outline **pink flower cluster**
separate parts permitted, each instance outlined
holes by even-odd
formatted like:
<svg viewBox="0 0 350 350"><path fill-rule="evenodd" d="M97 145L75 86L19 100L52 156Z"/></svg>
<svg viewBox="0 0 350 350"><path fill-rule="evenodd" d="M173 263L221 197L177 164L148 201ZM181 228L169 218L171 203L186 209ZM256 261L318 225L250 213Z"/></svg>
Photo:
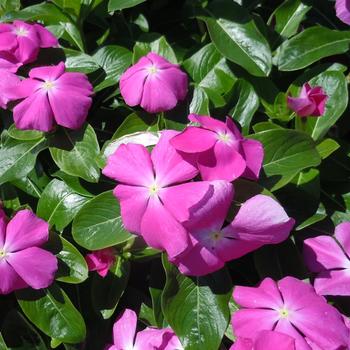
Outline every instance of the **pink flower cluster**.
<svg viewBox="0 0 350 350"><path fill-rule="evenodd" d="M170 261L176 264L183 273L190 275L204 275L222 268L226 262L237 258L266 244L276 244L287 238L294 224L294 220L289 218L281 206L272 198L264 195L256 195L243 203L233 221L226 225L225 221L234 197L234 186L230 181L242 176L257 180L263 159L263 151L260 142L244 139L229 117L224 123L207 116L190 115L189 120L198 122L198 126L188 126L182 133L171 130L165 130L151 153L143 145L130 143L121 145L108 159L103 174L119 182L114 191L114 195L120 201L122 218L125 228L134 234L141 235L149 246L167 252ZM202 179L198 179L199 173Z"/></svg>
<svg viewBox="0 0 350 350"><path fill-rule="evenodd" d="M39 24L30 24L20 21L15 21L11 24L0 24L0 108L7 108L8 101L19 101L13 110L15 126L19 129L32 129L47 132L52 130L56 124L72 129L79 129L85 121L92 102L93 89L86 76L81 73L66 72L64 63L62 62L55 66L38 67L29 70L29 78L22 80L15 74L21 65L36 61L40 48L54 47L58 45L58 41L49 31Z"/></svg>

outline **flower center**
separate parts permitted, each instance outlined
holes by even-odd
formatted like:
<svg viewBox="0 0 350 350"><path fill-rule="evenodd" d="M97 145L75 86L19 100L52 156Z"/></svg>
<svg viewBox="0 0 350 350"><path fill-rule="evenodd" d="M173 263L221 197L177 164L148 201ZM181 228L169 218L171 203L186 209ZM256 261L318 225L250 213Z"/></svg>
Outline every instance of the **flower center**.
<svg viewBox="0 0 350 350"><path fill-rule="evenodd" d="M280 318L284 319L288 318L290 313L289 314L289 309L288 311L285 307L279 310L279 314Z"/></svg>
<svg viewBox="0 0 350 350"><path fill-rule="evenodd" d="M149 194L152 196L157 195L157 194L159 190L160 189L156 183L152 184L149 188Z"/></svg>
<svg viewBox="0 0 350 350"><path fill-rule="evenodd" d="M215 242L219 241L222 237L222 233L220 232L213 232L210 237L211 237L211 239Z"/></svg>
<svg viewBox="0 0 350 350"><path fill-rule="evenodd" d="M28 30L22 27L18 27L20 28L16 28L14 31L14 33L18 36L27 36L28 34Z"/></svg>
<svg viewBox="0 0 350 350"><path fill-rule="evenodd" d="M152 66L147 67L147 70L149 74L153 75L157 73L158 72L158 68L156 66L152 65Z"/></svg>
<svg viewBox="0 0 350 350"><path fill-rule="evenodd" d="M228 134L224 132L218 132L218 140L225 143L229 143L231 140L231 136Z"/></svg>
<svg viewBox="0 0 350 350"><path fill-rule="evenodd" d="M42 84L42 88L47 91L51 90L55 86L54 82L50 81L46 81Z"/></svg>
<svg viewBox="0 0 350 350"><path fill-rule="evenodd" d="M5 250L1 249L0 250L0 260L4 259L5 257L6 259L7 254Z"/></svg>

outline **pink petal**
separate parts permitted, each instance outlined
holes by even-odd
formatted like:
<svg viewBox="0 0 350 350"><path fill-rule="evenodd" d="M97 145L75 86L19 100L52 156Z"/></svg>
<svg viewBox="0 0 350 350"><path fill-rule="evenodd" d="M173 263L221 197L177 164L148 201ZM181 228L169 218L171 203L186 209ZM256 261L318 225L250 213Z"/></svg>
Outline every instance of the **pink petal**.
<svg viewBox="0 0 350 350"><path fill-rule="evenodd" d="M162 250L166 250L169 256L169 259L173 259L186 251L189 247L190 242L188 234L181 224L177 221L175 219L163 205L160 201L158 197L154 196L149 199L148 206L142 219L141 226L141 233L147 244L156 249Z"/></svg>
<svg viewBox="0 0 350 350"><path fill-rule="evenodd" d="M16 48L17 44L16 35L15 35L11 32L0 32L0 51L10 51Z"/></svg>
<svg viewBox="0 0 350 350"><path fill-rule="evenodd" d="M169 342L170 345L175 344L172 338L176 338L173 332L169 329L156 329L147 327L146 329L137 333L135 343L134 350L152 350L156 349L163 350L174 350L177 348L173 347L169 348Z"/></svg>
<svg viewBox="0 0 350 350"><path fill-rule="evenodd" d="M264 308L278 309L283 306L283 300L277 286L276 282L270 278L265 278L258 287L253 287L235 286L233 293L233 298L241 307L252 308Z"/></svg>
<svg viewBox="0 0 350 350"><path fill-rule="evenodd" d="M51 131L54 126L54 120L52 110L50 105L46 94L39 91L24 100L20 103L14 108L13 113L15 124L18 129L24 129L22 130L32 129L46 132Z"/></svg>
<svg viewBox="0 0 350 350"><path fill-rule="evenodd" d="M276 201L270 197L263 195L256 195L245 202L230 225L225 228L225 234L230 235L234 238L248 241L259 242L267 244L277 243L281 242L287 238L294 224L294 219L288 217L282 206Z"/></svg>
<svg viewBox="0 0 350 350"><path fill-rule="evenodd" d="M0 33L8 32L12 32L14 28L13 24L4 23L0 23Z"/></svg>
<svg viewBox="0 0 350 350"><path fill-rule="evenodd" d="M24 64L29 63L35 61L39 53L39 46L28 37L20 36L17 37L18 47L15 52L15 56L16 56L18 60Z"/></svg>
<svg viewBox="0 0 350 350"><path fill-rule="evenodd" d="M198 123L204 128L215 132L216 133L220 132L223 133L228 129L227 125L223 122L209 116L206 116L194 114L190 114L188 117L189 120L194 123Z"/></svg>
<svg viewBox="0 0 350 350"><path fill-rule="evenodd" d="M31 78L35 78L43 80L55 81L58 78L63 74L65 70L65 66L64 62L60 62L58 65L52 66L47 66L30 69L29 76Z"/></svg>
<svg viewBox="0 0 350 350"><path fill-rule="evenodd" d="M121 215L123 222L124 227L129 231L135 234L141 234L141 224L142 218L146 210L148 204L149 196L149 190L143 187L132 186L122 185L118 185L113 192L116 198L120 201L121 211Z"/></svg>
<svg viewBox="0 0 350 350"><path fill-rule="evenodd" d="M5 247L9 252L13 252L25 249L34 246L40 246L47 242L48 239L49 227L48 223L43 220L39 218L32 212L29 210L25 209L16 213L16 214L10 221L7 226L6 238Z"/></svg>
<svg viewBox="0 0 350 350"><path fill-rule="evenodd" d="M13 92L12 91L17 88L17 87L20 83L20 80L17 75L14 74L4 69L0 69L0 107L2 108L6 108L7 103L10 101L13 96Z"/></svg>
<svg viewBox="0 0 350 350"><path fill-rule="evenodd" d="M172 184L188 181L197 175L198 171L196 167L179 154L169 141L177 134L177 132L168 130L170 131L163 131L159 141L152 151L151 157L156 175L156 183L161 187L165 187Z"/></svg>
<svg viewBox="0 0 350 350"><path fill-rule="evenodd" d="M57 124L71 129L77 129L81 127L85 121L92 103L91 97L86 96L78 92L80 91L73 88L69 88L69 94L67 94L67 90L62 88L58 87L48 91L48 95L49 101Z"/></svg>
<svg viewBox="0 0 350 350"><path fill-rule="evenodd" d="M3 294L8 294L16 290L20 289L25 288L28 286L26 282L25 283L22 279L5 259L0 260L0 295Z"/></svg>
<svg viewBox="0 0 350 350"><path fill-rule="evenodd" d="M24 281L30 286L35 289L45 288L51 285L54 279L58 266L57 258L51 253L38 247L31 247L8 255L7 261Z"/></svg>
<svg viewBox="0 0 350 350"><path fill-rule="evenodd" d="M33 94L37 91L41 89L42 82L41 82L37 80L28 78L23 80L17 85L13 88L11 97L15 100L16 99L20 99L25 98Z"/></svg>
<svg viewBox="0 0 350 350"><path fill-rule="evenodd" d="M153 167L150 155L146 147L145 146L138 144L127 143L129 144L123 144L119 146L115 153L108 157L107 164L102 173L106 176L123 183L131 185L150 187L154 182L154 178Z"/></svg>
<svg viewBox="0 0 350 350"><path fill-rule="evenodd" d="M288 335L282 333L269 331L261 331L258 336L255 342L255 350L269 350L267 349L274 350L296 350L294 338Z"/></svg>
<svg viewBox="0 0 350 350"><path fill-rule="evenodd" d="M147 54L146 58L154 65L159 68L164 69L176 67L178 67L177 65L173 64L167 60L163 57L153 52L151 52Z"/></svg>
<svg viewBox="0 0 350 350"><path fill-rule="evenodd" d="M115 256L114 249L110 248L106 248L104 249L98 250L86 255L85 259L87 263L89 271L97 271L97 272L101 277L105 277L106 276L108 272L110 267L114 264L116 259Z"/></svg>
<svg viewBox="0 0 350 350"><path fill-rule="evenodd" d="M331 295L350 296L350 268L345 270L322 271L317 275L314 281L314 287L317 293L321 295Z"/></svg>
<svg viewBox="0 0 350 350"><path fill-rule="evenodd" d="M59 88L64 90L65 89L73 90L77 93L84 95L89 96L93 93L93 88L88 79L86 75L78 72L65 72L55 81L55 85Z"/></svg>
<svg viewBox="0 0 350 350"><path fill-rule="evenodd" d="M119 317L116 321L113 327L113 335L114 343L116 350L133 349L135 333L136 333L137 320L137 316L134 311L129 309L125 309L123 313Z"/></svg>
<svg viewBox="0 0 350 350"><path fill-rule="evenodd" d="M337 17L343 22L349 25L350 25L350 4L349 0L336 0L335 8Z"/></svg>
<svg viewBox="0 0 350 350"><path fill-rule="evenodd" d="M259 332L263 330L273 330L275 325L279 319L278 314L275 310L261 309L242 309L237 311L233 314L232 321L232 325L235 335L239 337L248 338L253 336Z"/></svg>
<svg viewBox="0 0 350 350"><path fill-rule="evenodd" d="M4 69L10 71L8 72L16 73L20 66L22 66L22 63L17 61L15 58L11 57L7 57L8 56L10 55L5 55L1 53L0 54L0 69ZM2 57L5 56L7 56L6 57Z"/></svg>
<svg viewBox="0 0 350 350"><path fill-rule="evenodd" d="M243 153L242 155L246 162L246 168L242 176L249 179L254 180L258 180L264 157L264 150L262 145L260 141L255 140L245 139L241 143Z"/></svg>
<svg viewBox="0 0 350 350"><path fill-rule="evenodd" d="M254 347L253 340L248 338L243 338L239 337L239 339L238 337L232 346L231 346L229 350L254 350L253 345Z"/></svg>
<svg viewBox="0 0 350 350"><path fill-rule="evenodd" d="M287 98L288 106L290 109L294 111L298 115L302 117L310 116L316 108L316 104L308 98L301 98L297 97L297 98L290 97L288 96Z"/></svg>
<svg viewBox="0 0 350 350"><path fill-rule="evenodd" d="M6 234L7 220L7 218L5 213L0 207L0 246L1 248L4 246Z"/></svg>
<svg viewBox="0 0 350 350"><path fill-rule="evenodd" d="M340 247L334 239L330 236L318 236L318 237L306 239L304 242L304 259L309 269L313 272L319 272L323 270L338 268L350 268L350 262Z"/></svg>
<svg viewBox="0 0 350 350"><path fill-rule="evenodd" d="M48 30L43 26L39 24L35 23L33 26L40 39L40 46L41 48L45 48L54 47L58 45L58 41L56 37Z"/></svg>
<svg viewBox="0 0 350 350"><path fill-rule="evenodd" d="M335 236L338 241L348 256L350 256L350 222L344 222L344 223L337 225L337 227L335 229Z"/></svg>
<svg viewBox="0 0 350 350"><path fill-rule="evenodd" d="M169 88L175 95L178 100L181 101L185 98L187 94L188 80L187 74L186 74L179 69L179 68L175 66L176 67L171 67L167 69L163 69L159 72L158 77L161 81L169 87Z"/></svg>
<svg viewBox="0 0 350 350"><path fill-rule="evenodd" d="M183 132L172 138L171 142L172 146L179 151L187 153L197 153L209 150L209 149L213 148L217 141L217 134L211 131L200 128L199 127L189 126Z"/></svg>
<svg viewBox="0 0 350 350"><path fill-rule="evenodd" d="M237 152L234 145L230 145L225 143L221 141L217 141L214 148L202 153L198 157L198 166L201 176L203 180L223 180L232 181L236 179L244 173L246 167L246 163L242 156Z"/></svg>
<svg viewBox="0 0 350 350"><path fill-rule="evenodd" d="M148 74L146 70L137 68L134 74L132 75L129 74L129 70L131 69L135 70L131 67L127 72L123 74L120 80L120 90L121 94L127 105L132 106L132 107L140 104L142 99L144 86ZM128 73L127 75L124 74Z"/></svg>

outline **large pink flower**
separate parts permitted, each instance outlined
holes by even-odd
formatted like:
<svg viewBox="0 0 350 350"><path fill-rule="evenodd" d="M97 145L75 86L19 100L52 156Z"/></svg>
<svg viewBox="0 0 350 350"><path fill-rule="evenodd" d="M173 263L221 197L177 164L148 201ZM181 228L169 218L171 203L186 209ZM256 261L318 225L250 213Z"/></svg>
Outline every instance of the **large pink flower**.
<svg viewBox="0 0 350 350"><path fill-rule="evenodd" d="M175 260L181 272L188 275L204 275L215 271L223 267L226 262L240 257L266 244L275 244L284 241L288 236L294 224L294 219L290 218L279 204L270 197L263 195L257 195L244 202L240 209L232 222L227 226L222 228L233 197L233 189L225 187L226 191L215 191L222 196L216 195L207 205L203 207L190 217L190 220L184 223L184 227L186 227L192 238L192 247L186 255L182 256Z"/></svg>
<svg viewBox="0 0 350 350"><path fill-rule="evenodd" d="M136 64L131 67L121 76L120 83L120 91L126 103L130 106L134 106L139 105L147 111L151 113L163 112L174 108L178 102L184 99L187 93L188 79L186 74L180 70L179 66L171 63L164 58L156 54L151 52L139 60Z"/></svg>
<svg viewBox="0 0 350 350"><path fill-rule="evenodd" d="M6 109L5 108L7 107L7 103L11 100L13 96L13 92L14 88L18 86L20 82L20 80L17 75L5 69L0 69L0 108Z"/></svg>
<svg viewBox="0 0 350 350"><path fill-rule="evenodd" d="M350 296L350 222L346 222L336 226L334 237L330 236L320 236L313 238L306 239L304 242L304 258L309 269L317 274L314 281L314 287L317 293L323 295L337 295Z"/></svg>
<svg viewBox="0 0 350 350"><path fill-rule="evenodd" d="M29 286L35 289L47 288L53 282L58 266L56 257L52 253L40 248L48 239L49 225L43 220L37 217L30 210L20 210L8 223L4 211L0 210L0 294L6 294L19 289L25 288Z"/></svg>
<svg viewBox="0 0 350 350"><path fill-rule="evenodd" d="M235 342L231 347L230 350L295 350L295 342L294 338L282 333L273 331L261 331L257 336L254 341L248 338L238 338Z"/></svg>
<svg viewBox="0 0 350 350"><path fill-rule="evenodd" d="M347 349L349 331L344 322L341 314L321 296L317 295L313 287L293 277L286 277L277 282L269 278L265 278L258 287L247 287L239 286L235 287L233 295L234 299L242 308L233 314L232 323L234 334L239 337L255 340L261 330L272 330L289 335L295 339L296 350L332 350Z"/></svg>
<svg viewBox="0 0 350 350"><path fill-rule="evenodd" d="M336 0L335 8L337 17L343 22L349 25L350 25L350 1L348 0Z"/></svg>
<svg viewBox="0 0 350 350"><path fill-rule="evenodd" d="M170 328L161 329L147 328L142 331L136 333L137 321L137 316L135 312L129 309L125 309L124 311L114 324L113 331L113 335L114 345L107 347L107 350L181 350L183 349L178 339L174 333Z"/></svg>
<svg viewBox="0 0 350 350"><path fill-rule="evenodd" d="M20 99L25 98L13 110L15 124L18 129L33 129L47 132L53 129L56 124L72 129L79 129L85 121L92 102L92 87L85 74L73 72L65 72L65 64L62 62L55 66L41 67L32 69L29 73L29 78L22 81L14 91L15 99Z"/></svg>
<svg viewBox="0 0 350 350"><path fill-rule="evenodd" d="M19 20L15 20L12 24L0 24L0 57L6 60L23 64L29 63L35 61L38 55L40 48L45 48L57 46L58 44L57 38L44 27L38 24L29 24Z"/></svg>
<svg viewBox="0 0 350 350"><path fill-rule="evenodd" d="M187 182L197 175L198 171L189 159L184 158L170 145L169 140L178 132L169 130L163 132L159 141L150 154L144 145L130 143L119 146L115 153L108 158L107 166L103 170L103 174L121 183L114 189L114 195L120 200L122 220L126 229L133 233L142 235L147 244L157 249L166 250L171 260L189 248L190 240L187 232L180 222L188 220L191 212L197 210L211 198L214 192L213 185L208 182Z"/></svg>
<svg viewBox="0 0 350 350"><path fill-rule="evenodd" d="M301 91L298 97L287 97L288 107L294 111L298 116L303 117L311 116L318 117L323 115L325 111L325 105L328 97L321 86L311 87L309 83L305 83L302 87Z"/></svg>
<svg viewBox="0 0 350 350"><path fill-rule="evenodd" d="M257 140L244 139L230 117L226 117L226 123L207 116L201 116L192 114L188 117L191 122L200 123L200 127L194 126L189 126L180 134L174 137L171 142L174 147L179 151L187 153L196 154L198 167L203 180L215 180L220 179L230 181L234 180L241 176L254 180L258 179L264 155L262 144Z"/></svg>
<svg viewBox="0 0 350 350"><path fill-rule="evenodd" d="M86 255L85 259L87 263L89 271L95 271L102 277L106 277L107 274L111 266L115 263L116 259L115 252L113 248L106 248L104 249L98 250Z"/></svg>

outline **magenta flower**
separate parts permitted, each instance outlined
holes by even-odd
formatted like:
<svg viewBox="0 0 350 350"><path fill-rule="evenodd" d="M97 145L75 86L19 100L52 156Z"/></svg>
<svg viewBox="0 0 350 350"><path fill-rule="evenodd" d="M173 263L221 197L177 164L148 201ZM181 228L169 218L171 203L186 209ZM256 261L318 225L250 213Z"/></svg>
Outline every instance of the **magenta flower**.
<svg viewBox="0 0 350 350"><path fill-rule="evenodd" d="M255 340L244 338L238 338L235 342L231 347L230 350L295 350L295 342L294 338L282 333L273 331L261 331L257 336Z"/></svg>
<svg viewBox="0 0 350 350"><path fill-rule="evenodd" d="M190 234L192 239L192 246L186 255L181 256L174 261L178 266L180 271L185 274L198 276L207 274L218 270L224 266L225 262L238 258L266 244L275 244L284 241L288 236L293 226L295 221L287 215L283 208L274 200L270 197L263 195L257 195L244 202L240 209L232 222L227 226L222 228L233 197L233 191L232 187L224 186L224 190L216 190L216 193L221 193L221 196L214 196L208 204L191 216L188 222L184 222L184 226Z"/></svg>
<svg viewBox="0 0 350 350"><path fill-rule="evenodd" d="M0 57L7 59L5 60L15 61L21 64L29 63L35 61L37 58L40 48L47 48L57 46L58 44L57 38L44 27L38 24L29 24L19 20L15 20L12 24L6 24L4 23L0 24Z"/></svg>
<svg viewBox="0 0 350 350"><path fill-rule="evenodd" d="M65 64L62 62L55 66L51 66L35 68L30 71L28 79L24 79L14 91L17 100L24 98L13 110L15 124L18 129L33 129L47 132L53 129L56 124L72 129L79 129L85 121L92 102L92 87L85 74L73 72L65 72Z"/></svg>
<svg viewBox="0 0 350 350"><path fill-rule="evenodd" d="M107 347L107 350L181 350L183 349L178 339L174 333L170 328L161 329L147 328L142 331L136 333L137 321L137 316L133 310L125 309L124 311L114 324L113 331L114 345Z"/></svg>
<svg viewBox="0 0 350 350"><path fill-rule="evenodd" d="M163 131L159 141L150 154L144 145L130 143L120 145L114 154L108 158L107 165L103 170L103 174L121 183L114 189L114 194L120 201L122 218L125 228L134 234L141 234L147 244L154 248L167 251L171 260L189 248L190 240L187 232L180 222L188 220L191 212L197 210L209 200L213 194L213 186L208 182L194 182L184 183L195 177L199 172L188 157L182 157L171 145L169 141L177 132L168 130Z"/></svg>
<svg viewBox="0 0 350 350"><path fill-rule="evenodd" d="M6 294L19 289L30 287L37 289L45 288L52 284L58 267L57 259L53 254L39 247L43 245L48 239L49 225L43 220L39 218L29 210L20 210L8 223L5 214L1 209L0 217L0 294Z"/></svg>
<svg viewBox="0 0 350 350"><path fill-rule="evenodd" d="M11 100L13 96L12 92L14 88L18 86L20 82L20 80L17 75L5 69L0 69L0 108L6 109L5 108L7 107L7 103Z"/></svg>
<svg viewBox="0 0 350 350"><path fill-rule="evenodd" d="M106 248L104 249L98 250L86 255L85 259L87 263L89 271L96 271L101 277L105 277L107 274L110 268L115 262L116 261L115 252L113 248Z"/></svg>
<svg viewBox="0 0 350 350"><path fill-rule="evenodd" d="M223 180L232 181L241 176L254 180L258 179L263 159L264 154L262 145L259 141L244 139L230 117L226 117L226 124L209 116L201 116L192 114L188 117L191 122L199 123L201 127L193 126L189 126L180 134L174 137L171 141L172 145L179 151L197 155L197 163L201 176L205 180Z"/></svg>
<svg viewBox="0 0 350 350"><path fill-rule="evenodd" d="M304 259L310 271L317 273L314 282L314 287L317 293L323 295L337 295L350 296L350 222L346 222L336 226L334 237L330 236L320 236L313 238L306 239L304 242Z"/></svg>
<svg viewBox="0 0 350 350"><path fill-rule="evenodd" d="M233 295L235 301L243 308L234 313L232 319L232 324L234 332L237 337L248 338L255 340L261 330L273 330L291 336L295 341L295 350L332 350L347 349L349 331L344 322L341 314L332 306L327 303L324 297L317 295L313 287L293 277L288 276L277 282L269 278L265 278L258 287L247 287L239 286L235 287Z"/></svg>
<svg viewBox="0 0 350 350"><path fill-rule="evenodd" d="M305 83L302 87L299 97L294 98L289 96L287 98L288 107L295 112L298 116L303 117L312 116L317 117L323 115L325 111L325 105L328 97L321 86L311 87L309 83Z"/></svg>
<svg viewBox="0 0 350 350"><path fill-rule="evenodd" d="M171 63L164 58L156 54L151 52L139 60L136 64L131 67L121 76L120 83L120 91L126 103L130 106L134 106L139 105L150 113L154 113L163 112L174 108L178 102L184 100L187 94L188 79L186 74L180 70L179 66Z"/></svg>
<svg viewBox="0 0 350 350"><path fill-rule="evenodd" d="M346 24L350 25L350 1L348 0L336 0L335 8L336 10L336 14L339 19Z"/></svg>

